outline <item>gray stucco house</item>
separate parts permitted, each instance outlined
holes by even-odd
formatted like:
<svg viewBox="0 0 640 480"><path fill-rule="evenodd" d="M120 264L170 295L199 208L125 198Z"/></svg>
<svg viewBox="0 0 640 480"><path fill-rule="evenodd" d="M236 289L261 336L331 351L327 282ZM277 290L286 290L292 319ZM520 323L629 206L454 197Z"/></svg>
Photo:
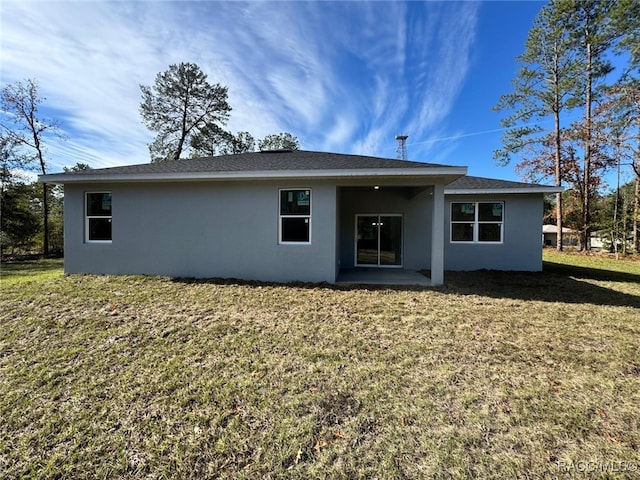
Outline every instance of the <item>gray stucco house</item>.
<svg viewBox="0 0 640 480"><path fill-rule="evenodd" d="M554 187L467 176L467 167L462 167L353 155L305 151L269 151L159 163L153 163L39 176L39 182L64 184L65 272L70 273L123 274L153 274L180 277L220 277L270 281L336 282L341 271L360 268L377 269L431 270L431 284L443 284L445 270L499 269L536 271L542 268L540 237L544 195L559 191Z"/></svg>

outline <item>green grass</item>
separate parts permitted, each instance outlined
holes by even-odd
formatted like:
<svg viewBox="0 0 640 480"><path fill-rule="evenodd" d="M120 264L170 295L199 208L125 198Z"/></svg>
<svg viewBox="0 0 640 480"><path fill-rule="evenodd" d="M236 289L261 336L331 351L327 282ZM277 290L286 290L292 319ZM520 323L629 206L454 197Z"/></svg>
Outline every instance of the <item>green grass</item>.
<svg viewBox="0 0 640 480"><path fill-rule="evenodd" d="M544 273L447 273L445 287L433 289L405 288L333 288L321 285L280 285L223 281L185 281L143 276L64 276L59 262L2 265L0 305L0 478L636 478L640 469L640 263L546 252Z"/></svg>
<svg viewBox="0 0 640 480"><path fill-rule="evenodd" d="M608 272L616 272L634 275L640 275L640 256L636 256L622 257L617 261L612 254L595 253L565 252L560 252L550 249L545 249L543 256L546 266L562 266L568 269L583 268L597 270L605 274Z"/></svg>
<svg viewBox="0 0 640 480"><path fill-rule="evenodd" d="M14 283L16 282L37 280L41 281L45 279L62 275L63 259L43 259L38 261L6 262L0 263L0 280Z"/></svg>

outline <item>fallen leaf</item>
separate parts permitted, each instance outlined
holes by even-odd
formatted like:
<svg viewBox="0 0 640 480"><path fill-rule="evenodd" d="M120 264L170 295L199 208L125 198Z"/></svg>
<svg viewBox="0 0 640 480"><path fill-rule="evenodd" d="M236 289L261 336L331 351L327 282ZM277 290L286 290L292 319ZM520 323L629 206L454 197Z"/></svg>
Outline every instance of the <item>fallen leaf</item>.
<svg viewBox="0 0 640 480"><path fill-rule="evenodd" d="M320 453L321 449L327 446L327 442L323 441L318 441L314 447L315 450L319 453Z"/></svg>
<svg viewBox="0 0 640 480"><path fill-rule="evenodd" d="M609 432L605 432L605 438L610 442L615 443L619 443L619 438L616 436L612 436Z"/></svg>

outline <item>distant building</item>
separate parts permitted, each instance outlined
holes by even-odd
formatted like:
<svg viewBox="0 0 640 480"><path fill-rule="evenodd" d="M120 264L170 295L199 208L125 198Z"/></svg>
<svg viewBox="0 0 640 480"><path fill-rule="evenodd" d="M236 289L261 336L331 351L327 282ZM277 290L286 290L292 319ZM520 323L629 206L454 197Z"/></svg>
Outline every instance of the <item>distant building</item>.
<svg viewBox="0 0 640 480"><path fill-rule="evenodd" d="M557 226L552 224L546 224L542 226L542 240L544 246L557 247ZM562 228L563 235L563 246L579 246L579 236L577 231L564 227Z"/></svg>

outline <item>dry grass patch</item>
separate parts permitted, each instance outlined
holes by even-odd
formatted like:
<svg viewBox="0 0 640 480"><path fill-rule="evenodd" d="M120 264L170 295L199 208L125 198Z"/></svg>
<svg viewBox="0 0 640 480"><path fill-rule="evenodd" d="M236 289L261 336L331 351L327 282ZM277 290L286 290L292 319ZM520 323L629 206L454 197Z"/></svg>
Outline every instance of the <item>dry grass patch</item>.
<svg viewBox="0 0 640 480"><path fill-rule="evenodd" d="M638 355L640 296L637 267L584 266L575 257L550 255L544 274L486 272L448 275L447 286L437 289L332 288L320 285L275 285L252 283L176 281L154 277L64 276L56 264L35 271L29 267L3 268L0 317L0 477L15 478L483 478L584 478L583 469L602 462L591 478L634 478L640 468L640 359Z"/></svg>

